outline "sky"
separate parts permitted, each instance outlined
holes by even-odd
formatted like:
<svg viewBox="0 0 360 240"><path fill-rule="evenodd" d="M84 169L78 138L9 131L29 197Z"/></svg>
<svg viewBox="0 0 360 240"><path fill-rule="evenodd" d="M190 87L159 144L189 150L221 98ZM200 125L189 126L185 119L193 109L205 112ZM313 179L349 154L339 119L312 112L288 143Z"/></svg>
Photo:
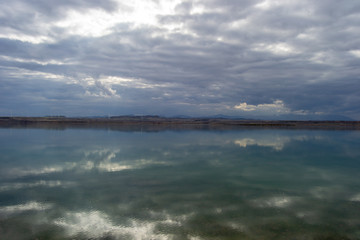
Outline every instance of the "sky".
<svg viewBox="0 0 360 240"><path fill-rule="evenodd" d="M360 119L360 1L348 0L190 0L101 0L16 0L8 1L0 0L0 116L41 116L54 115L77 116L139 115L186 116L211 116L220 114L248 118L281 119Z"/></svg>

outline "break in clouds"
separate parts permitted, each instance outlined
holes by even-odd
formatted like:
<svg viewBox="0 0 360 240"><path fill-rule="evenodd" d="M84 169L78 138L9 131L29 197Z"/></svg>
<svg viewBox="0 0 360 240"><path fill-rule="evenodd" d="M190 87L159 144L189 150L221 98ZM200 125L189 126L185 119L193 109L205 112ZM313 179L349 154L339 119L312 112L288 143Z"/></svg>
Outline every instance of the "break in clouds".
<svg viewBox="0 0 360 240"><path fill-rule="evenodd" d="M334 1L237 0L149 1L140 0L126 1L40 1L24 0L4 1L0 0L0 115L60 115L75 116L144 114L204 116L220 114L245 117L308 119L326 119L345 118L360 119L360 78L360 38L360 2L348 0Z"/></svg>

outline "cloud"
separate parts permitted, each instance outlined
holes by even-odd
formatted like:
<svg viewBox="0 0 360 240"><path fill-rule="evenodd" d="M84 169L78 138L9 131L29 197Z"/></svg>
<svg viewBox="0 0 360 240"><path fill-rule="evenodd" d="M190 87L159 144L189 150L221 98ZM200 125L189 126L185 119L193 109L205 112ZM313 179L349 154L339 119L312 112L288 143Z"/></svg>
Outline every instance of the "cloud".
<svg viewBox="0 0 360 240"><path fill-rule="evenodd" d="M234 1L204 0L148 1L138 0L124 3L119 1L30 1L16 0L11 2L1 1L0 20L0 84L7 87L5 95L0 97L0 114L5 115L14 110L21 114L27 109L33 109L34 113L46 115L50 109L63 106L60 112L67 115L86 115L90 112L101 114L110 113L115 115L149 111L153 114L173 115L177 114L200 115L225 114L253 114L262 111L277 114L301 111L303 116L318 112L360 118L358 103L359 60L358 21L359 3L348 0L340 2L331 1L326 4L312 1ZM32 76L21 74L25 71L33 75L41 73L36 79ZM42 99L29 99L35 95L42 96Z"/></svg>
<svg viewBox="0 0 360 240"><path fill-rule="evenodd" d="M360 58L360 50L350 50L349 52L353 55L358 58Z"/></svg>
<svg viewBox="0 0 360 240"><path fill-rule="evenodd" d="M239 104L234 106L234 108L241 111L250 112L256 111L257 112L264 113L279 114L283 114L290 113L290 109L286 107L283 101L281 100L276 100L272 102L274 103L266 104L262 104L254 105L248 104L245 102Z"/></svg>

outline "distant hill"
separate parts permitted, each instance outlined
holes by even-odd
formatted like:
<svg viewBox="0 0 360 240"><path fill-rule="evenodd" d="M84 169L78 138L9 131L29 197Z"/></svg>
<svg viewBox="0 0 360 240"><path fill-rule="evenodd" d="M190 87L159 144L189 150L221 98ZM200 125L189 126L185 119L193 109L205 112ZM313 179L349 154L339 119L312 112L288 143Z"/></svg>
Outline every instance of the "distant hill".
<svg viewBox="0 0 360 240"><path fill-rule="evenodd" d="M176 115L168 118L192 119L194 118L207 119L219 119L240 120L283 120L287 121L291 120L298 121L312 121L310 120L317 121L355 121L354 119L341 115L318 115L314 114L302 115L289 114L274 116L258 116L250 117L232 116L220 114L215 114L217 115L211 115L195 117L186 115Z"/></svg>
<svg viewBox="0 0 360 240"><path fill-rule="evenodd" d="M238 116L232 116L220 114L218 114L216 115L207 116L204 118L209 118L224 119L232 119L236 120L234 119L239 120L249 120L249 118L245 118Z"/></svg>
<svg viewBox="0 0 360 240"><path fill-rule="evenodd" d="M237 116L232 116L220 114L216 114L218 115L211 115L195 117L186 115L177 115L169 117L171 118L175 118L190 119L194 118L209 119L225 119L242 120L250 120L249 118L245 118Z"/></svg>
<svg viewBox="0 0 360 240"><path fill-rule="evenodd" d="M339 115L325 115L327 114L321 115L311 114L305 115L285 114L287 115L271 116L272 117L265 116L261 116L256 119L263 120L283 120L287 121L291 120L306 121L354 121L354 119L345 116Z"/></svg>

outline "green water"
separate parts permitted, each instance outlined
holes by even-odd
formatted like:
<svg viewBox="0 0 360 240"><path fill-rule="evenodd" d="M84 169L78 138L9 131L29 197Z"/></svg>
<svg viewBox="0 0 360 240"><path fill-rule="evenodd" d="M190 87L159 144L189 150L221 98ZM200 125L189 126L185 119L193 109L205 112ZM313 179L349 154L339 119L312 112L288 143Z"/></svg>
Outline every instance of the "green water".
<svg viewBox="0 0 360 240"><path fill-rule="evenodd" d="M259 130L209 131L183 131L133 132L84 129L50 130L40 129L0 129L0 239L200 239L328 239L360 239L360 131Z"/></svg>

